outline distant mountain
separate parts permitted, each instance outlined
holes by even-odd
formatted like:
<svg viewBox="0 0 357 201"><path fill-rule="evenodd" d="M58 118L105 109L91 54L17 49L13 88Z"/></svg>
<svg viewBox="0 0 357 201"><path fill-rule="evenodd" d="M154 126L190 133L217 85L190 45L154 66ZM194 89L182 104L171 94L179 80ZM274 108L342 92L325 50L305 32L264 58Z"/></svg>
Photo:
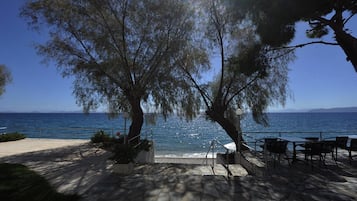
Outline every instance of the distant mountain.
<svg viewBox="0 0 357 201"><path fill-rule="evenodd" d="M341 108L336 108L320 109L313 109L308 111L308 112L317 113L321 113L326 112L327 114L327 112L331 113L348 112L357 112L357 107L339 107Z"/></svg>

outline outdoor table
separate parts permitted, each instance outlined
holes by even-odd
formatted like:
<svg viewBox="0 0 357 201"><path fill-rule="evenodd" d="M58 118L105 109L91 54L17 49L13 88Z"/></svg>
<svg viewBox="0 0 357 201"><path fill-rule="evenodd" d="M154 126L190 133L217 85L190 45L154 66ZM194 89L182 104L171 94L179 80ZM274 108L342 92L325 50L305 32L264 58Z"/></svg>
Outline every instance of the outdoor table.
<svg viewBox="0 0 357 201"><path fill-rule="evenodd" d="M304 138L298 137L292 137L287 136L283 137L278 137L278 139L286 141L293 143L293 155L292 162L296 162L297 161L296 152L296 145L297 147L296 143L304 143L309 141Z"/></svg>

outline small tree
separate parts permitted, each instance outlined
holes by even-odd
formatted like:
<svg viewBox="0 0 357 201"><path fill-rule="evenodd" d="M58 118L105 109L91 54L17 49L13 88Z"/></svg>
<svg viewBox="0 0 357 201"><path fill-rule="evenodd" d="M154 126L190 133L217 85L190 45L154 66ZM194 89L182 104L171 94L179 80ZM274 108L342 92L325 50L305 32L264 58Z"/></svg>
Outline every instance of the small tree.
<svg viewBox="0 0 357 201"><path fill-rule="evenodd" d="M348 26L348 22L354 17L357 12L357 0L272 0L268 1L262 0L239 0L237 1L227 1L240 15L244 15L251 19L256 26L259 34L263 42L272 46L293 49L313 44L336 45L341 47L347 57L346 59L351 62L357 72L357 39L352 35L352 31ZM327 41L319 40L287 47L285 45L293 39L295 35L295 22L304 21L308 23L311 28L305 32L308 38L316 39L320 39L332 31L334 34L334 41Z"/></svg>
<svg viewBox="0 0 357 201"><path fill-rule="evenodd" d="M185 1L165 0L152 0L148 1L134 0L90 0L86 1L64 0L34 0L27 3L22 10L22 16L28 19L32 27L37 28L43 24L49 32L49 40L45 43L37 46L39 54L56 62L63 76L74 76L74 94L86 113L102 104L107 105L110 115L116 115L120 112L130 111L132 121L129 131L129 139L140 135L143 122L143 113L142 104L147 103L162 112L165 116L177 110L181 110L190 116L195 114L192 110L197 102L192 89L182 78L182 72L178 67L179 63L193 63L197 65L189 65L189 71L196 71L205 60L204 56L192 62L193 57L187 57L187 51L194 52L201 52L198 48L192 44L192 33L195 17L194 12Z"/></svg>
<svg viewBox="0 0 357 201"><path fill-rule="evenodd" d="M5 86L12 81L11 73L10 72L5 65L0 65L0 97L5 91Z"/></svg>
<svg viewBox="0 0 357 201"><path fill-rule="evenodd" d="M238 108L246 109L251 111L254 119L258 123L265 125L268 123L267 117L264 112L268 106L275 103L284 104L287 93L287 64L293 58L289 51L283 50L273 51L257 37L254 27L246 21L242 20L241 23L236 23L238 18L233 11L228 8L224 1L211 0L201 2L200 7L204 9L202 13L206 21L201 22L207 29L205 37L207 38L207 46L215 51L211 53L220 59L220 64L214 68L219 70L219 72L210 83L200 84L198 79L190 74L189 69L185 70L185 66L182 67L200 94L206 107L206 115L213 121L217 122L226 132L235 143L237 147L241 147L239 143L239 137L243 143L240 125L235 122L239 121L235 113Z"/></svg>

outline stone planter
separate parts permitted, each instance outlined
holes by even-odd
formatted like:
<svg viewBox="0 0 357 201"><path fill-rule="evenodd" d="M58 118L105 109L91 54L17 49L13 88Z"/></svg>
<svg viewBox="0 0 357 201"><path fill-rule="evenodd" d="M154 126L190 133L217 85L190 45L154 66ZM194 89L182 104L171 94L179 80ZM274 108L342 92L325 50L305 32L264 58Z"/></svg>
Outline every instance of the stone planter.
<svg viewBox="0 0 357 201"><path fill-rule="evenodd" d="M126 164L113 164L113 172L119 174L124 175L128 175L132 173L134 168L134 164L133 163L130 163Z"/></svg>
<svg viewBox="0 0 357 201"><path fill-rule="evenodd" d="M135 163L139 163L143 164L148 163L154 163L154 144L155 143L151 142L150 141L151 145L148 151L143 150L139 152L137 156L134 160Z"/></svg>

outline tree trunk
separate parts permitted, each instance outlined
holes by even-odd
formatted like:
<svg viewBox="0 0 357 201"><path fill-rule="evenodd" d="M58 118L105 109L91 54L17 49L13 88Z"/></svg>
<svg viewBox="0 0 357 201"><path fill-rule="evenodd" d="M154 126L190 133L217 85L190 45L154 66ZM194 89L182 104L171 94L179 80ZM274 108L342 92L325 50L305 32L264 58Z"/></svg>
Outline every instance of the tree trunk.
<svg viewBox="0 0 357 201"><path fill-rule="evenodd" d="M342 30L338 30L337 32L335 29L335 34L336 40L340 46L344 51L347 57L346 60L351 62L354 67L356 72L357 72L357 39L355 38L351 35Z"/></svg>
<svg viewBox="0 0 357 201"><path fill-rule="evenodd" d="M240 144L241 150L246 150L246 147L244 146L243 145L244 140L243 139L241 129L236 127L229 119L225 118L223 113L217 112L216 112L213 110L208 110L210 111L206 111L206 113L210 118L216 122L225 130L228 135L236 145L236 149L238 152L238 145L239 141L238 140L238 135L240 138Z"/></svg>
<svg viewBox="0 0 357 201"><path fill-rule="evenodd" d="M138 143L140 140L140 135L143 123L143 112L140 103L140 98L133 98L129 100L129 102L131 106L132 121L129 129L128 138L129 142L134 144Z"/></svg>

